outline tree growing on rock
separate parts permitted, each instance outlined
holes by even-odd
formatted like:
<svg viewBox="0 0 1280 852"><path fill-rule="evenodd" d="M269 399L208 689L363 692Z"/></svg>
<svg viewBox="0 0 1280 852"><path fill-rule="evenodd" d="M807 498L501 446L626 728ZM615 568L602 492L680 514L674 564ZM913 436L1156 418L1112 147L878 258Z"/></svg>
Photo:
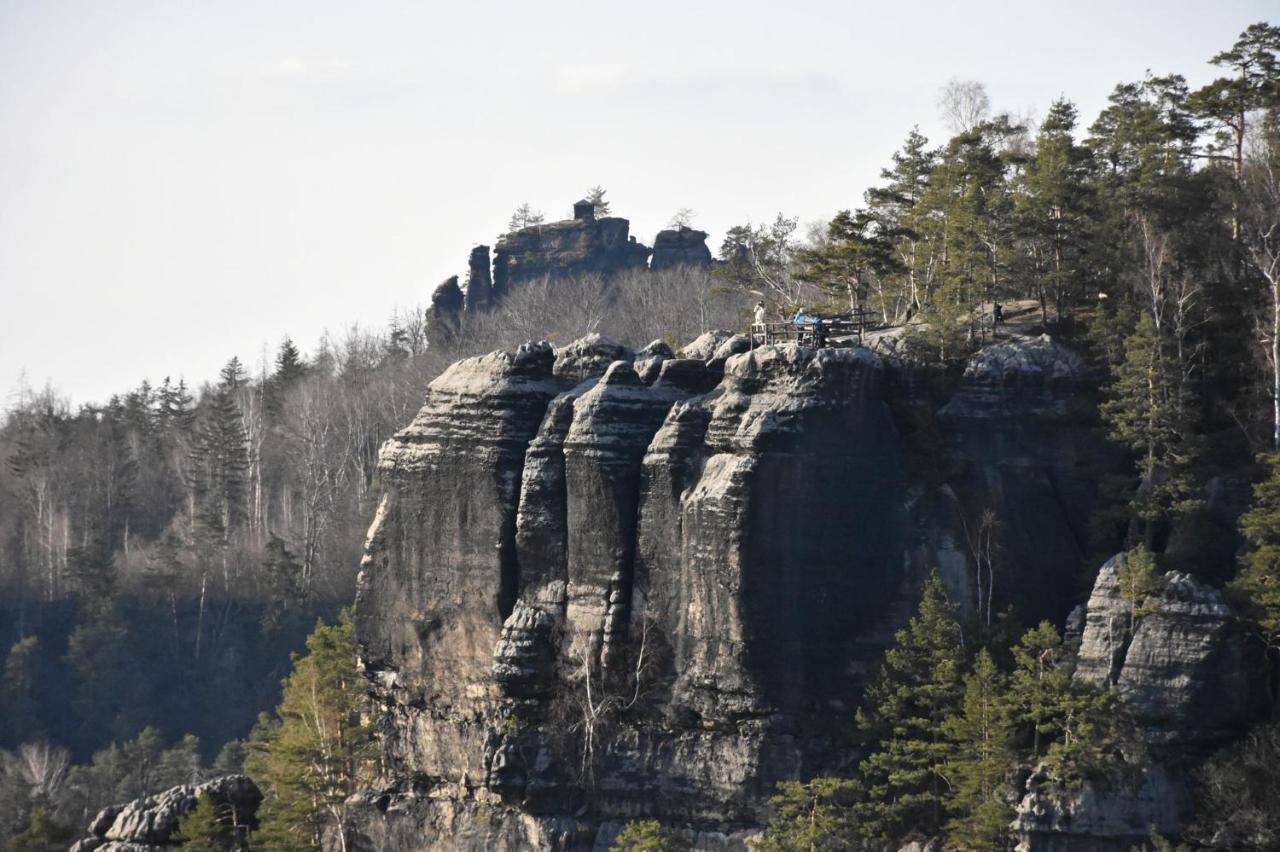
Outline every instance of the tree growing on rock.
<svg viewBox="0 0 1280 852"><path fill-rule="evenodd" d="M589 189L586 196L586 200L592 203L594 207L594 214L598 217L608 216L611 211L611 203L604 198L608 191L598 184Z"/></svg>
<svg viewBox="0 0 1280 852"><path fill-rule="evenodd" d="M185 852L232 852L236 850L248 850L247 829L242 823L234 807L229 805L219 806L209 795L200 795L196 807L181 818L177 833L174 839Z"/></svg>
<svg viewBox="0 0 1280 852"><path fill-rule="evenodd" d="M510 233L541 224L545 221L545 216L541 211L535 210L526 200L513 213L508 223L507 231Z"/></svg>

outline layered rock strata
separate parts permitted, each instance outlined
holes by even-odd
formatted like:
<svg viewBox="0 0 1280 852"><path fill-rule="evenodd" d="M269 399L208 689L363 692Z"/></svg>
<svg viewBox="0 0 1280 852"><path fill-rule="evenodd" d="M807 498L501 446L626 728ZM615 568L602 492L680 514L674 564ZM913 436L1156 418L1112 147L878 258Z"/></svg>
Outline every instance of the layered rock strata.
<svg viewBox="0 0 1280 852"><path fill-rule="evenodd" d="M826 731L797 736L804 721L842 706L850 714L872 651L862 642L897 589L902 536L894 497L904 489L895 428L879 395L881 364L865 350L806 350L792 345L727 356L719 379L704 360L675 358L657 344L640 359L648 384L623 348L597 337L554 351L544 344L462 361L433 383L419 417L384 448L380 467L388 488L368 539L355 615L363 662L383 707L382 725L389 755L411 787L398 791L397 806L416 795L447 799L463 810L488 795L546 820L585 809L597 820L650 813L684 824L752 825L777 780L824 768L837 754ZM425 820L442 819L438 804L411 809Z"/></svg>
<svg viewBox="0 0 1280 852"><path fill-rule="evenodd" d="M1153 831L1174 838L1190 814L1189 766L1249 719L1249 687L1245 677L1242 639L1221 592L1177 571L1164 573L1155 592L1141 600L1127 600L1122 591L1123 553L1101 566L1087 605L1074 676L1077 680L1103 688L1115 688L1122 708L1132 718L1142 742L1133 744L1133 763L1110 777L1063 789L1041 772L1031 778L1015 822L1022 852L1085 852L1089 850L1128 850L1143 843Z"/></svg>
<svg viewBox="0 0 1280 852"><path fill-rule="evenodd" d="M908 485L902 439L888 403L885 365L867 349L758 348L728 333L708 333L676 354L658 341L637 353L596 335L555 350L544 343L458 362L432 384L419 416L384 447L379 468L386 492L369 535L353 617L388 759L388 788L371 797L365 833L372 849L587 849L606 842L629 819L653 816L704 849L739 849L765 818L767 801L781 780L847 772L858 756L851 721L868 672L910 611L925 573L938 566L956 597L971 602L974 589L956 511L939 511ZM1034 443L1039 428L1058 422L1073 379L1040 381L1066 354L1016 352L1048 343L1026 340L967 376L941 421L951 431L936 451L1011 501L1026 498L1011 481L1020 475L1066 500L1072 495L1045 471L1057 462ZM1034 547L1009 537L1009 561L1029 563L1047 551L1075 546L1067 509L1054 506L1058 521ZM997 414L983 419L981 395L993 384L1005 394ZM993 441L1019 450L1015 464L994 457Z"/></svg>

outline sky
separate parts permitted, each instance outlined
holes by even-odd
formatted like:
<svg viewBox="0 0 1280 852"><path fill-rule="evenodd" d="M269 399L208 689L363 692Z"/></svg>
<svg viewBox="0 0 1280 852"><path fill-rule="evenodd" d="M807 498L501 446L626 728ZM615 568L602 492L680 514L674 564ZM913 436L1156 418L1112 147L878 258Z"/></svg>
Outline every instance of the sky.
<svg viewBox="0 0 1280 852"><path fill-rule="evenodd" d="M393 310L425 302L437 282L464 271L471 246L491 243L524 200L558 220L590 186L603 185L614 208L646 244L680 208L692 208L714 251L727 227L784 213L810 222L856 205L914 124L936 142L946 137L935 100L949 78L984 82L995 109L1042 115L1055 97L1069 96L1089 124L1117 83L1176 70L1197 86L1215 76L1207 61L1252 22L1280 18L1274 0L1033 3L979 1L871 3L852 0L579 2L359 2L0 0L0 405L50 382L79 406L169 376L199 386L234 354L251 366L271 357L285 334L310 351L325 330L384 326Z"/></svg>

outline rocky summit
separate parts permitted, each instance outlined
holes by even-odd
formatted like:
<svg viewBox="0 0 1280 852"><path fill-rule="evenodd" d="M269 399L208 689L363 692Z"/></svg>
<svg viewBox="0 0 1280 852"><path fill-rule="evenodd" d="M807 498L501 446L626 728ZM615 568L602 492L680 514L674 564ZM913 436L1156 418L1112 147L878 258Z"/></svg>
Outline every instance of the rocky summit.
<svg viewBox="0 0 1280 852"><path fill-rule="evenodd" d="M1012 523L998 533L1012 563L1039 567L1002 580L1031 617L1057 619L1080 555L1093 485L1072 474L1080 440L1066 438L1072 396L1079 392L1079 360L1047 338L1014 338L980 351L938 415L941 445L933 448L954 472L944 497L926 499L908 483L909 451L902 425L916 406L909 365L888 363L863 347L813 350L792 344L751 349L749 340L717 332L674 352L658 341L638 353L596 335L557 349L543 342L459 361L432 383L418 417L384 446L379 467L386 489L367 540L353 616L389 766L384 786L368 793L362 830L373 849L604 849L627 820L652 817L704 849L741 849L767 818L767 801L781 780L845 772L858 755L851 722L869 670L905 620L932 565L966 607L980 606L966 563L960 493L1036 516L1031 531Z"/></svg>

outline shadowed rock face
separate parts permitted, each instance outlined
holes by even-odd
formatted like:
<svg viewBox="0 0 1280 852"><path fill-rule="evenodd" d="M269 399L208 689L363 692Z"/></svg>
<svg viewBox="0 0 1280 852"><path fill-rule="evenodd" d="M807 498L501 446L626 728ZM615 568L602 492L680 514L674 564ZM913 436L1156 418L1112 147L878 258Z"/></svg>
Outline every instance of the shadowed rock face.
<svg viewBox="0 0 1280 852"><path fill-rule="evenodd" d="M922 543L944 537L920 526L943 521L911 509L898 432L885 401L882 362L865 349L811 350L792 345L744 351L726 333L687 346L679 359L659 343L637 353L595 335L554 351L544 343L458 362L431 385L423 410L383 448L380 466L386 493L368 537L355 610L357 636L387 746L390 789L364 827L373 849L576 849L607 841L619 822L648 815L685 829L701 848L743 849L779 780L840 771L856 757L851 723L867 672L910 610L928 565L941 564L950 588L970 596L965 560L941 560ZM1036 413L1019 408L988 419L987 429L1029 430ZM1035 470L1035 453L1027 450L1023 467ZM976 418L959 411L957 429Z"/></svg>
<svg viewBox="0 0 1280 852"><path fill-rule="evenodd" d="M706 244L708 233L682 226L677 228L660 231L655 237L650 269L659 270L685 265L694 266L709 266L712 261L712 255Z"/></svg>
<svg viewBox="0 0 1280 852"><path fill-rule="evenodd" d="M529 227L508 234L497 241L494 253L493 286L495 295L500 298L512 288L544 276L565 276L589 273L612 274L623 270L646 267L650 249L629 237L629 220L617 217L591 218L568 220Z"/></svg>

